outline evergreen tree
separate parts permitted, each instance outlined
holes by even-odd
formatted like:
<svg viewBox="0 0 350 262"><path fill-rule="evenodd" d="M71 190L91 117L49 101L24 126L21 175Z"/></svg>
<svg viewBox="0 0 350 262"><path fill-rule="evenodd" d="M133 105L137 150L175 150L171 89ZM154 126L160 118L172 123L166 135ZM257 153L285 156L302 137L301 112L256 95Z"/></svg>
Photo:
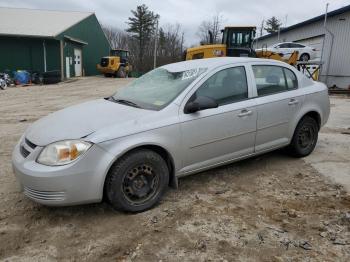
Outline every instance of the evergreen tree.
<svg viewBox="0 0 350 262"><path fill-rule="evenodd" d="M144 67L143 62L145 48L150 41L155 31L155 27L157 19L159 19L159 15L155 14L151 11L148 8L144 3L143 5L137 6L136 10L131 10L133 16L128 18L128 23L129 27L126 31L131 33L133 38L137 39L139 50L139 64L140 62L139 68L142 72Z"/></svg>
<svg viewBox="0 0 350 262"><path fill-rule="evenodd" d="M282 24L274 15L273 17L272 17L266 21L266 27L264 29L269 33L277 32Z"/></svg>

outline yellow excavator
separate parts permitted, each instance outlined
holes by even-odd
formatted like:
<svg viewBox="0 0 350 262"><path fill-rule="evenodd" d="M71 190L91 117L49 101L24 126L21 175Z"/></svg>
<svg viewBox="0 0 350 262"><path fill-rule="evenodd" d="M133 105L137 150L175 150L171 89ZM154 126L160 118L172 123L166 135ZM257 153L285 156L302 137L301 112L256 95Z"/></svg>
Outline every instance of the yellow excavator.
<svg viewBox="0 0 350 262"><path fill-rule="evenodd" d="M256 26L227 26L222 31L223 35L221 44L213 44L213 34L209 31L210 44L206 45L202 45L197 47L188 48L185 52L184 56L186 60L219 57L253 57L271 59L283 61L291 65L296 65L298 57L298 52L293 52L288 58L283 56L283 54L279 54L274 52L269 51L264 48L256 52L253 47L254 40L256 33Z"/></svg>
<svg viewBox="0 0 350 262"><path fill-rule="evenodd" d="M100 64L97 65L97 70L106 77L116 77L123 78L127 77L129 73L131 70L131 66L129 63L129 53L127 50L119 49L112 49L109 56L103 57L101 59Z"/></svg>

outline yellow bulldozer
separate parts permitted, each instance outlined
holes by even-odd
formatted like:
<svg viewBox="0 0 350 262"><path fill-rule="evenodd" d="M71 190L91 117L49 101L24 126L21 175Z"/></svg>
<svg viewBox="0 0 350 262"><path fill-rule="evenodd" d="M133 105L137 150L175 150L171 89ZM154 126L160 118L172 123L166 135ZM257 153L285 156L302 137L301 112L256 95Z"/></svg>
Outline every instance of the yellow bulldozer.
<svg viewBox="0 0 350 262"><path fill-rule="evenodd" d="M130 71L131 71L131 66L129 63L129 51L121 49L112 49L109 56L103 57L101 59L100 64L97 65L97 70L106 77L115 77L124 78L128 76Z"/></svg>
<svg viewBox="0 0 350 262"><path fill-rule="evenodd" d="M184 56L186 61L187 60L228 56L231 57L253 57L271 59L283 61L291 65L296 65L298 56L298 52L293 52L289 57L285 57L281 54L276 53L262 49L256 52L253 47L255 35L256 35L256 26L226 26L222 32L223 33L222 40L222 44L213 44L213 37L211 32L209 31L210 44L206 45L202 45L197 47L188 48L185 52Z"/></svg>

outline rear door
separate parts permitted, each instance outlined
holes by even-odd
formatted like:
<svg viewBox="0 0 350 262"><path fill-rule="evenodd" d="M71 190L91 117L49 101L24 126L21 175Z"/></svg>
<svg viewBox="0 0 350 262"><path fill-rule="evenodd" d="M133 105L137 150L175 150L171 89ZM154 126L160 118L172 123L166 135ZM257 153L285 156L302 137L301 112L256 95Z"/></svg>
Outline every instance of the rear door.
<svg viewBox="0 0 350 262"><path fill-rule="evenodd" d="M294 43L289 44L291 45L292 52L294 51L298 51L299 53L299 57L302 53L303 54L305 46L304 46L300 44Z"/></svg>
<svg viewBox="0 0 350 262"><path fill-rule="evenodd" d="M183 163L184 168L180 172L185 173L198 170L231 160L254 153L254 144L256 128L257 114L254 100L250 99L251 95L251 78L246 76L246 67L242 65L238 66L222 68L214 73L201 83L198 88L188 95L184 102L180 111L181 126L183 142L182 146L184 154ZM209 109L190 114L185 114L183 110L186 104L199 96L206 96L214 99L220 104L218 108Z"/></svg>
<svg viewBox="0 0 350 262"><path fill-rule="evenodd" d="M258 113L257 124L257 129L255 149L256 152L261 152L286 145L290 142L291 136L290 138L293 120L297 114L303 101L303 97L298 89L298 81L296 76L293 71L282 66L272 65L256 64L252 66L257 94L256 103Z"/></svg>

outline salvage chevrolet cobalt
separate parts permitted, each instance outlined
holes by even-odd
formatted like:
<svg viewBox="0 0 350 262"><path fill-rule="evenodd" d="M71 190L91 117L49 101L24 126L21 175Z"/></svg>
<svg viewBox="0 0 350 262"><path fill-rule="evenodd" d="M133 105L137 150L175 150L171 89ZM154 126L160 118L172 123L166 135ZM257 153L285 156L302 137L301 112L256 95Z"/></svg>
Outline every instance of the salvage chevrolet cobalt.
<svg viewBox="0 0 350 262"><path fill-rule="evenodd" d="M51 114L39 120L27 129L14 149L12 158L14 171L26 196L37 202L47 205L68 205L97 202L104 199L117 209L132 212L147 210L157 204L169 186L177 186L177 178L284 147L295 157L305 157L313 151L317 142L319 129L328 121L330 107L327 88L324 84L310 80L288 64L276 61L251 58L212 58L175 63L160 67L135 80L109 97L76 105Z"/></svg>

